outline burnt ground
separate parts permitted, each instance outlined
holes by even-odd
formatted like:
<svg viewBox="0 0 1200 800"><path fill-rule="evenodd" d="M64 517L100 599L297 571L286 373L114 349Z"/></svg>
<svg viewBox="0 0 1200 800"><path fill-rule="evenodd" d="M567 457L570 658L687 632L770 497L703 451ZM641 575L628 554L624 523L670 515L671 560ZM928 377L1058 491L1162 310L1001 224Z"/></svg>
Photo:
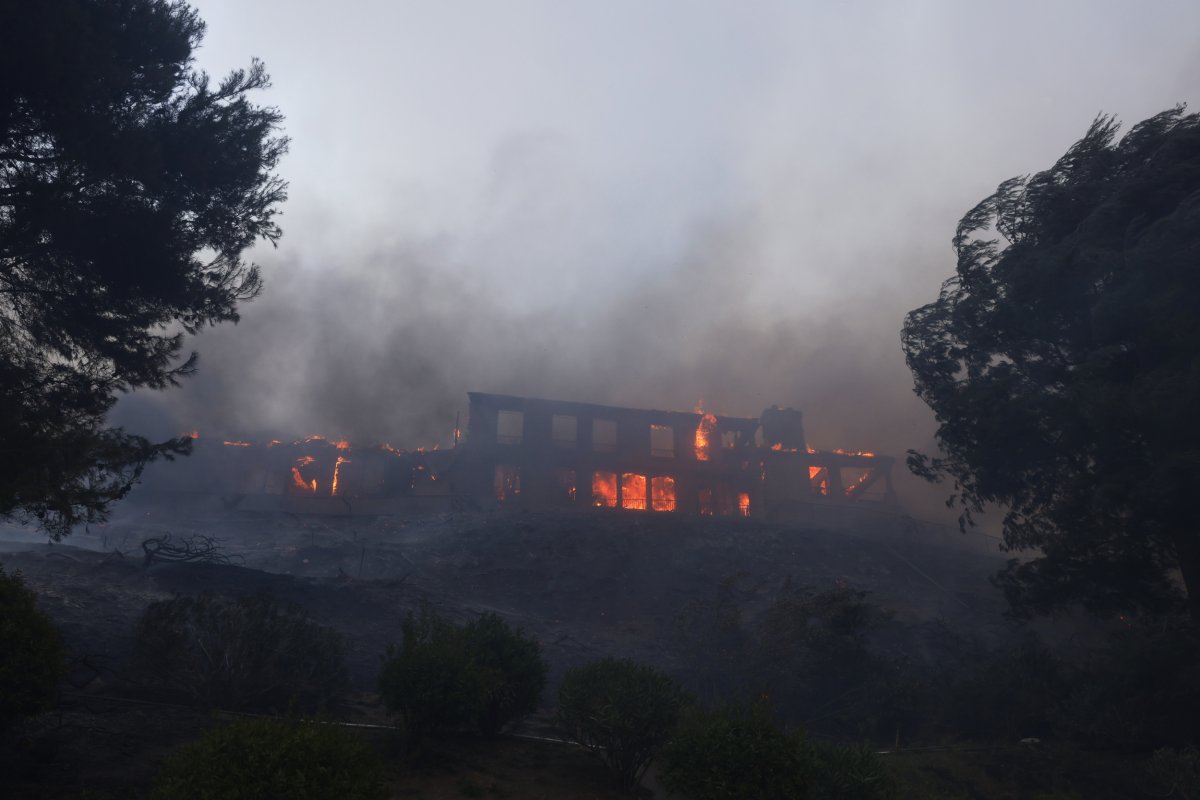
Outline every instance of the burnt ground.
<svg viewBox="0 0 1200 800"><path fill-rule="evenodd" d="M316 620L339 630L347 639L348 663L359 701L344 710L344 717L384 723L370 696L384 648L399 639L401 618L425 602L452 618L464 619L484 611L494 611L539 639L552 666L549 700L563 669L606 655L626 656L678 673L686 667L674 644L679 616L715 596L719 583L735 576L747 590L748 603L765 602L787 583L820 590L843 584L869 590L871 600L892 611L899 626L917 633L932 621L995 644L1009 635L1002 599L986 580L1004 562L992 543L899 517L864 518L839 531L743 519L688 518L601 511L593 513L449 514L420 518L306 517L174 506L127 507L116 520L53 546L18 528L0 529L0 561L7 570L20 570L63 635L75 660L66 713L83 708L75 757L79 772L92 775L102 763L123 763L140 751L131 781L141 784L167 743L193 737L211 718L172 712L169 736L152 708L111 710L110 717L134 714L140 734L123 738L96 728L86 709L119 689L119 678L131 654L137 620L148 603L180 593L267 594L303 606ZM241 565L143 564L141 540L167 532L178 538L200 534L219 537L226 552L245 560ZM526 732L543 731L534 720Z"/></svg>

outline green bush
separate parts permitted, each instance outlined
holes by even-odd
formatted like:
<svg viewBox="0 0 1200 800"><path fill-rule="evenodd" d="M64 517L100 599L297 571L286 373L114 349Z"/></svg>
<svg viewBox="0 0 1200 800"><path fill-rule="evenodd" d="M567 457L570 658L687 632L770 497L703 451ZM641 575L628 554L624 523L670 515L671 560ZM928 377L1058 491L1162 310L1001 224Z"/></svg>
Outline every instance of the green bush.
<svg viewBox="0 0 1200 800"><path fill-rule="evenodd" d="M36 606L36 595L25 584L19 572L8 574L0 566L0 731L4 730L17 720L46 709L54 701L58 685L66 671L64 652L61 637L49 620Z"/></svg>
<svg viewBox="0 0 1200 800"><path fill-rule="evenodd" d="M495 614L486 614L465 626L456 626L425 607L416 615L410 612L402 624L402 646L388 648L379 680L380 693L389 712L399 717L411 746L442 729L472 723L485 735L496 735L504 726L536 709L544 688L548 669L536 641L515 630Z"/></svg>
<svg viewBox="0 0 1200 800"><path fill-rule="evenodd" d="M390 795L381 759L359 736L337 725L315 722L296 722L272 719L246 719L208 733L198 741L180 747L166 758L153 786L153 800L336 800L383 800Z"/></svg>
<svg viewBox="0 0 1200 800"><path fill-rule="evenodd" d="M673 732L685 707L690 704L691 699L675 680L650 667L639 665L627 659L606 658L584 666L567 670L560 687L558 722L567 735L599 756L614 775L623 791L633 791L648 765Z"/></svg>
<svg viewBox="0 0 1200 800"><path fill-rule="evenodd" d="M546 683L548 668L537 641L512 628L496 614L487 613L466 626L465 632L471 675L476 686L477 698L472 717L480 732L487 736L495 736L506 725L537 710Z"/></svg>
<svg viewBox="0 0 1200 800"><path fill-rule="evenodd" d="M207 707L309 711L325 708L345 690L348 682L342 638L335 630L313 623L299 606L279 604L267 596L233 599L208 595L184 596L151 604L144 613L137 632L137 661L141 671L171 696L181 697Z"/></svg>
<svg viewBox="0 0 1200 800"><path fill-rule="evenodd" d="M823 800L891 800L898 796L896 783L877 755L869 746L853 747L823 743L811 743L807 749L806 758L806 771L810 779L811 796Z"/></svg>
<svg viewBox="0 0 1200 800"><path fill-rule="evenodd" d="M662 752L660 782L672 793L679 792L695 800L740 800L745 797L760 800L797 800L808 796L805 775L805 747L801 734L787 734L776 727L765 704L753 705L748 713L729 709L716 712L695 712L685 717L676 734Z"/></svg>
<svg viewBox="0 0 1200 800"><path fill-rule="evenodd" d="M402 643L400 648L389 644L379 678L379 691L388 712L399 717L409 745L414 745L444 728L469 722L477 705L470 669L466 639L461 628L452 624L427 608L422 608L419 615L409 612L402 624Z"/></svg>

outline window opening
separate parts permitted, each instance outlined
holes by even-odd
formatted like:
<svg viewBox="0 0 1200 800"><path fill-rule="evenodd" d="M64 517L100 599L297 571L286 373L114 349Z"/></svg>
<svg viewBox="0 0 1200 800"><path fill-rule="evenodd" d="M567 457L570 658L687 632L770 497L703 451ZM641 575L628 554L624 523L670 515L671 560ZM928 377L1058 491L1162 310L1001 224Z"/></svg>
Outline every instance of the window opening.
<svg viewBox="0 0 1200 800"><path fill-rule="evenodd" d="M521 444L523 437L523 412L519 411L502 410L497 413L497 442L501 444Z"/></svg>
<svg viewBox="0 0 1200 800"><path fill-rule="evenodd" d="M676 511L676 500L675 479L670 476L656 476L651 479L651 506L653 511Z"/></svg>
<svg viewBox="0 0 1200 800"><path fill-rule="evenodd" d="M621 495L621 504L623 509L638 510L646 510L647 506L646 485L646 476L634 473L626 473L622 476Z"/></svg>
<svg viewBox="0 0 1200 800"><path fill-rule="evenodd" d="M674 429L668 425L650 424L650 450L652 456L670 458L675 458L674 441Z"/></svg>
<svg viewBox="0 0 1200 800"><path fill-rule="evenodd" d="M596 507L606 507L611 508L616 506L617 498L617 475L612 472L597 471L592 474L592 505Z"/></svg>

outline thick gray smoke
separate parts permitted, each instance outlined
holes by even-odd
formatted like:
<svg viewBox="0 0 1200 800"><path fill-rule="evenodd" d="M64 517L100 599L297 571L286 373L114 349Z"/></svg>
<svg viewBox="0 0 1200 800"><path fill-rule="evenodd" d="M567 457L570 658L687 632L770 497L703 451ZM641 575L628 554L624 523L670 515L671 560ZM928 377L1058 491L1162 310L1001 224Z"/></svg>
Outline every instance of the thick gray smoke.
<svg viewBox="0 0 1200 800"><path fill-rule="evenodd" d="M210 27L199 63L217 75L261 55L277 83L263 99L281 109L294 144L281 172L292 182L281 249L256 254L266 268L266 294L243 309L243 321L199 335L200 373L176 391L136 395L119 404L113 421L157 437L197 429L205 436L293 438L313 433L406 447L446 443L469 390L670 409L705 408L750 417L773 403L802 409L812 446L896 454L932 447L933 417L914 395L898 342L904 312L932 300L954 265L948 243L958 218L1006 177L1049 167L1102 110L1134 122L1181 101L1195 101L1200 78L1200 6L1188 0L1102 8L1087 0L1056 3L1014 2L998 10L943 0L914 4L711 3L483 4L466 13L454 4L347 3L337 12L304 0L193 0ZM900 490L909 498L940 496L908 481Z"/></svg>

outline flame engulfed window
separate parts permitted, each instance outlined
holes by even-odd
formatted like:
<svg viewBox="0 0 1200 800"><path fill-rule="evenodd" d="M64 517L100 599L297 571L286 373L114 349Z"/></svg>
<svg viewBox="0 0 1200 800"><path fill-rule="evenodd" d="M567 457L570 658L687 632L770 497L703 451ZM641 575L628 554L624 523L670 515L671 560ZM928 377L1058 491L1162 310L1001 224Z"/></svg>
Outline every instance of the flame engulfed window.
<svg viewBox="0 0 1200 800"><path fill-rule="evenodd" d="M494 490L496 501L504 502L520 495L521 489L519 466L513 465L498 464L495 468Z"/></svg>
<svg viewBox="0 0 1200 800"><path fill-rule="evenodd" d="M828 472L827 468L815 466L809 466L809 478L811 490L815 493L821 496L828 496L830 489Z"/></svg>
<svg viewBox="0 0 1200 800"><path fill-rule="evenodd" d="M651 507L653 511L674 511L676 507L676 500L675 479L670 476L656 476L651 479Z"/></svg>
<svg viewBox="0 0 1200 800"><path fill-rule="evenodd" d="M622 476L621 497L621 504L624 509L639 510L647 510L647 483L646 476L634 473L626 473Z"/></svg>
<svg viewBox="0 0 1200 800"><path fill-rule="evenodd" d="M615 473L611 472L595 471L592 476L592 506L597 507L605 507L612 508L616 506L617 500L617 477Z"/></svg>
<svg viewBox="0 0 1200 800"><path fill-rule="evenodd" d="M711 414L703 414L698 425L695 435L694 446L696 460L705 461L710 460L711 440L717 424L717 418Z"/></svg>
<svg viewBox="0 0 1200 800"><path fill-rule="evenodd" d="M741 492L738 496L738 511L740 516L746 517L750 517L750 495L746 492Z"/></svg>

